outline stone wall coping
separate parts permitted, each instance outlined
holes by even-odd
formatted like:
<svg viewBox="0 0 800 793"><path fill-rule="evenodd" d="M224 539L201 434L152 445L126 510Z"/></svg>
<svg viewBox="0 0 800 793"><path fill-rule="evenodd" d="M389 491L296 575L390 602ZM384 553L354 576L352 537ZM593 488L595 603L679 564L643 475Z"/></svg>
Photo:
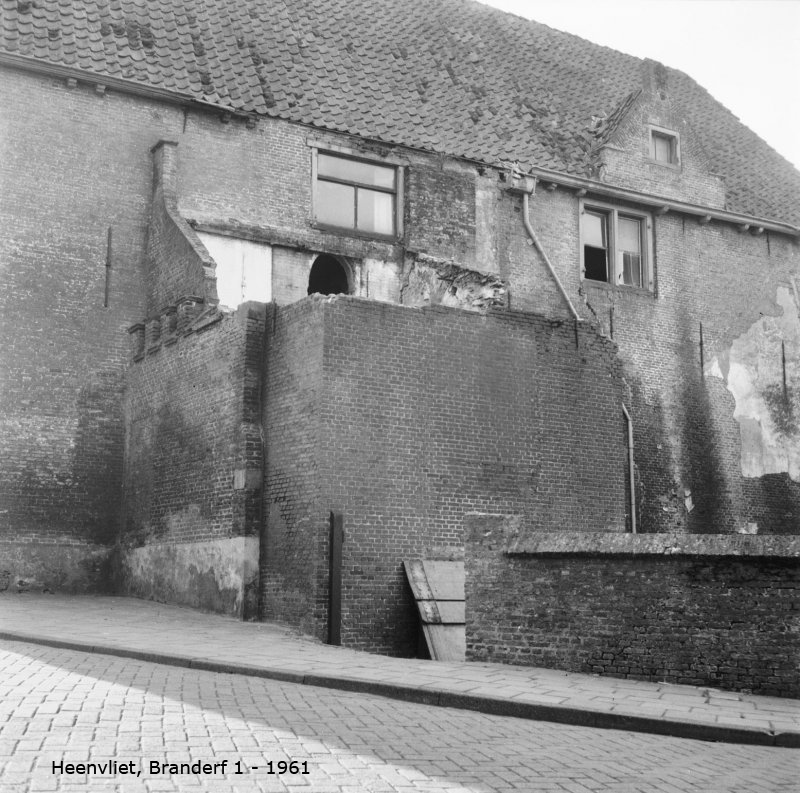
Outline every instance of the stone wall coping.
<svg viewBox="0 0 800 793"><path fill-rule="evenodd" d="M574 554L641 556L767 557L800 559L800 536L773 535L705 534L638 534L611 532L531 532L509 544L505 550L506 555L516 556L527 555L532 556Z"/></svg>

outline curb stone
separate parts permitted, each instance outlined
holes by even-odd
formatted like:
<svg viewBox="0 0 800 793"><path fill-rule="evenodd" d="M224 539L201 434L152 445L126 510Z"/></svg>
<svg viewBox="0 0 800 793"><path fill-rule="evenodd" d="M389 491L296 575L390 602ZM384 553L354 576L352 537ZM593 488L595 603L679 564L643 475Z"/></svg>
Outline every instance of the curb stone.
<svg viewBox="0 0 800 793"><path fill-rule="evenodd" d="M602 729L614 729L699 740L790 748L800 748L800 732L773 732L754 729L729 727L687 720L664 719L549 704L541 704L487 696L465 694L431 687L424 688L352 677L286 671L253 665L219 661L176 654L167 654L121 647L61 640L15 632L0 631L0 640L18 641L64 649L102 654L160 664L227 674L235 674L344 691L369 694L420 704L474 711L490 715L511 717Z"/></svg>

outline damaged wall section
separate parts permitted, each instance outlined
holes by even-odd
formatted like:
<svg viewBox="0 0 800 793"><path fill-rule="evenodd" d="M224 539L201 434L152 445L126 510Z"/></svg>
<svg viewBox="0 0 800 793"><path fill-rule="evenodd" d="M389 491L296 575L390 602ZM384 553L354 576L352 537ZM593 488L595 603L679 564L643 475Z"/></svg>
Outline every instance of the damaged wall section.
<svg viewBox="0 0 800 793"><path fill-rule="evenodd" d="M263 451L260 430L260 400L264 305L246 302L232 315L200 310L195 321L153 348L128 371L126 398L125 518L120 541L121 586L125 593L253 618L256 612Z"/></svg>
<svg viewBox="0 0 800 793"><path fill-rule="evenodd" d="M754 505L750 514L753 531L796 533L796 517L800 511L800 362L800 301L793 281L793 288L778 287L776 300L780 314L763 316L705 366L707 378L719 378L736 401L733 415L739 426L741 442L741 472Z"/></svg>
<svg viewBox="0 0 800 793"><path fill-rule="evenodd" d="M475 310L506 307L508 290L506 285L497 275L481 273L458 265L452 262L441 260L419 253L414 257L410 257L405 268L400 289L400 303L410 306L440 305Z"/></svg>

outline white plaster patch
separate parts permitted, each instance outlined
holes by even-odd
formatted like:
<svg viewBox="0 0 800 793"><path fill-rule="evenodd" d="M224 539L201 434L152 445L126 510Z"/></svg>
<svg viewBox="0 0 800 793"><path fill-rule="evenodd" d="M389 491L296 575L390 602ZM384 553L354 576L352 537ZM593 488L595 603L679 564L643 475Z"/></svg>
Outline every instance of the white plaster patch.
<svg viewBox="0 0 800 793"><path fill-rule="evenodd" d="M800 313L796 294L790 288L780 287L777 291L777 302L783 313L778 317L765 316L752 325L746 333L734 340L727 354L727 377L723 372L723 367L716 357L705 366L705 376L722 378L735 400L734 416L740 425L742 451L741 456L742 474L747 477L759 477L767 474L787 472L793 481L800 481ZM787 388L784 394L784 367Z"/></svg>
<svg viewBox="0 0 800 793"><path fill-rule="evenodd" d="M201 602L195 603L195 586L198 579L207 578L213 581L218 592L231 602L233 613L240 613L243 607L246 588L256 582L258 574L259 552L259 539L255 537L235 537L224 539L186 543L156 543L127 550L123 558L125 577L133 588L157 599L203 607L208 605Z"/></svg>
<svg viewBox="0 0 800 793"><path fill-rule="evenodd" d="M365 296L371 299L387 302L399 302L399 269L397 263L368 258L364 260L365 282Z"/></svg>
<svg viewBox="0 0 800 793"><path fill-rule="evenodd" d="M272 249L270 245L237 238L203 232L197 232L199 237L217 264L216 273L217 293L222 307L232 309L249 300L267 302L271 301L272 261Z"/></svg>

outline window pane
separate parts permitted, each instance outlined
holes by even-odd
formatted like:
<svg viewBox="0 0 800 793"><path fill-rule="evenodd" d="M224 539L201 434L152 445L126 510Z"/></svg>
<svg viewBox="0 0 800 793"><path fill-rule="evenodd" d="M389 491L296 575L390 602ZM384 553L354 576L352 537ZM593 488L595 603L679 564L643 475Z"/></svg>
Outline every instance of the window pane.
<svg viewBox="0 0 800 793"><path fill-rule="evenodd" d="M393 190L395 186L395 168L382 166L319 153L317 167L319 176L325 176Z"/></svg>
<svg viewBox="0 0 800 793"><path fill-rule="evenodd" d="M337 183L318 181L316 186L315 207L316 219L321 222L341 227L355 228L355 188Z"/></svg>
<svg viewBox="0 0 800 793"><path fill-rule="evenodd" d="M653 156L656 161L669 163L672 162L672 140L670 137L653 133L653 139L654 149Z"/></svg>
<svg viewBox="0 0 800 793"><path fill-rule="evenodd" d="M618 223L618 232L619 238L616 246L621 250L626 252L641 253L641 220L637 218L632 218L620 216Z"/></svg>
<svg viewBox="0 0 800 793"><path fill-rule="evenodd" d="M392 194L376 192L371 190L358 188L358 223L357 228L362 231L390 235L394 233L394 198Z"/></svg>
<svg viewBox="0 0 800 793"><path fill-rule="evenodd" d="M641 239L642 221L637 218L619 216L618 223L618 240L617 244L619 261L618 281L626 285L639 287L643 286Z"/></svg>
<svg viewBox="0 0 800 793"><path fill-rule="evenodd" d="M641 257L639 255L630 253L622 253L622 283L629 286L642 287Z"/></svg>
<svg viewBox="0 0 800 793"><path fill-rule="evenodd" d="M584 245L588 245L597 248L607 248L606 240L607 238L606 229L606 216L604 215L586 211L584 219L583 231L584 239Z"/></svg>

